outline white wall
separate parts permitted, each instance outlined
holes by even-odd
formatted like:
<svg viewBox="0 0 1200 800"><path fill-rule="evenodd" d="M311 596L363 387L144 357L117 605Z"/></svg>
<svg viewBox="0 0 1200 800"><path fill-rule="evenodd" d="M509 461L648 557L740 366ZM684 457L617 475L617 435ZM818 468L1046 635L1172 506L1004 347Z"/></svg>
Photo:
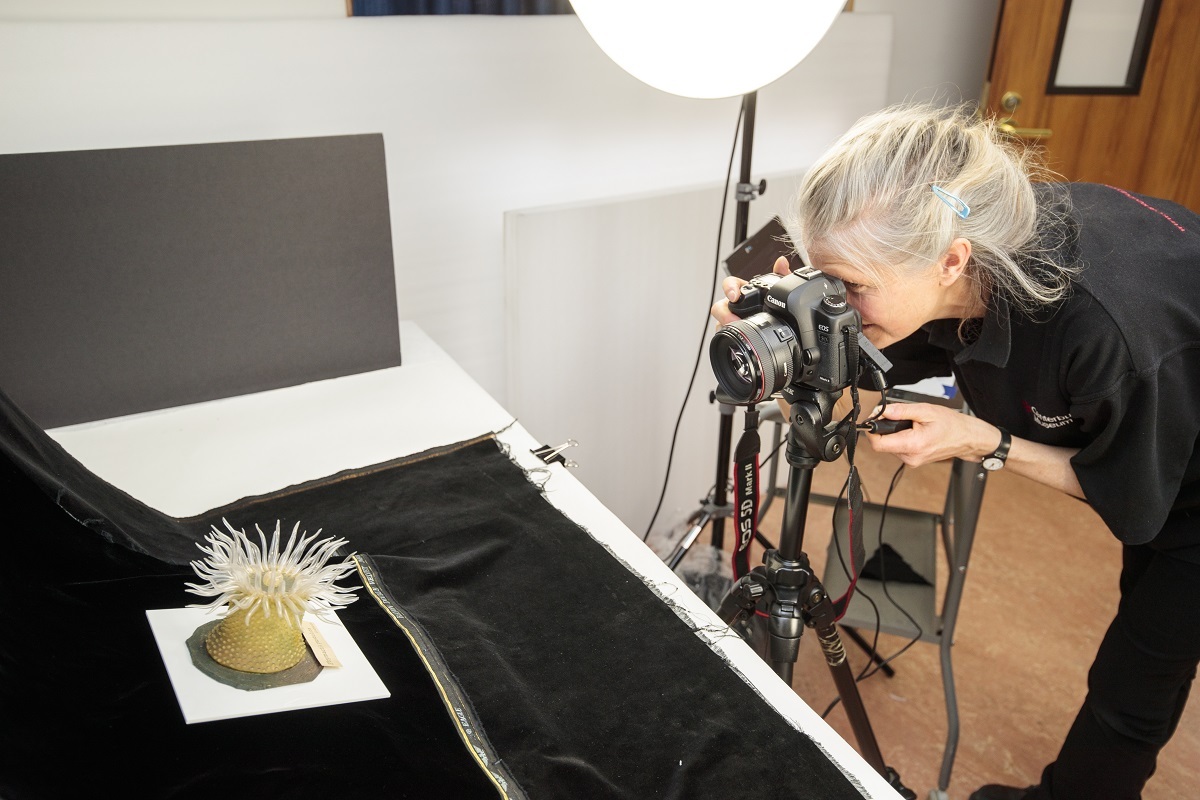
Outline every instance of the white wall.
<svg viewBox="0 0 1200 800"><path fill-rule="evenodd" d="M1000 0L854 0L855 12L890 14L894 21L894 46L892 50L887 98L888 104L914 100L954 103L962 101L973 102L982 100Z"/></svg>

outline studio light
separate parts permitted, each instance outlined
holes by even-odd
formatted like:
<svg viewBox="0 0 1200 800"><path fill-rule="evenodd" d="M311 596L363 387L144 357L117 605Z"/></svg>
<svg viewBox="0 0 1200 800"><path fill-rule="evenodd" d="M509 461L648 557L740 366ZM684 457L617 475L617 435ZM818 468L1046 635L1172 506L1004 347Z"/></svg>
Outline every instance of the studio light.
<svg viewBox="0 0 1200 800"><path fill-rule="evenodd" d="M671 94L695 98L720 98L751 93L779 78L796 66L824 36L845 4L845 0L572 0L574 10L589 34L614 62L644 83Z"/></svg>

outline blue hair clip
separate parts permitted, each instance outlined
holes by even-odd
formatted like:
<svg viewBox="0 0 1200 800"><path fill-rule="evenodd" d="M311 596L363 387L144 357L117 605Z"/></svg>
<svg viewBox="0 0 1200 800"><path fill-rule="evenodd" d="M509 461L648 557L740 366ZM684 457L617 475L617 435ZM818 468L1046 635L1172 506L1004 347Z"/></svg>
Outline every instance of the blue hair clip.
<svg viewBox="0 0 1200 800"><path fill-rule="evenodd" d="M960 198L948 192L936 185L931 186L933 193L955 213L959 217L964 220L968 218L970 211L970 207Z"/></svg>

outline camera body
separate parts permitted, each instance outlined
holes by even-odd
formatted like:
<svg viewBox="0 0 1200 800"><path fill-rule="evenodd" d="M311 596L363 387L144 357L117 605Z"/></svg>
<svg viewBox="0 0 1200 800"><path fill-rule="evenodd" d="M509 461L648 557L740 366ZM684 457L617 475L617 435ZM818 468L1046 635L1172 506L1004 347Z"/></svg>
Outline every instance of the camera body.
<svg viewBox="0 0 1200 800"><path fill-rule="evenodd" d="M842 282L806 265L786 277L773 274L755 276L742 287L742 296L728 306L740 319L718 330L710 344L710 358L724 400L738 404L755 404L782 390L787 396L789 387L828 392L840 391L857 379L848 360L846 331L851 329L856 342L863 343L860 315L847 304Z"/></svg>

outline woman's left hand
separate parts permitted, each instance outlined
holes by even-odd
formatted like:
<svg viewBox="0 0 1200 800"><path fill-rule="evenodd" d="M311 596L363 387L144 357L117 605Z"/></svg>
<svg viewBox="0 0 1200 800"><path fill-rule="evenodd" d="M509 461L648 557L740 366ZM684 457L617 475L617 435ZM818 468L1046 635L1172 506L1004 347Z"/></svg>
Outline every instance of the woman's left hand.
<svg viewBox="0 0 1200 800"><path fill-rule="evenodd" d="M995 451L1002 437L998 428L980 419L940 405L919 403L893 403L886 406L882 415L884 419L913 421L912 428L889 434L866 434L874 451L894 454L907 466L913 467L954 458L976 462Z"/></svg>

